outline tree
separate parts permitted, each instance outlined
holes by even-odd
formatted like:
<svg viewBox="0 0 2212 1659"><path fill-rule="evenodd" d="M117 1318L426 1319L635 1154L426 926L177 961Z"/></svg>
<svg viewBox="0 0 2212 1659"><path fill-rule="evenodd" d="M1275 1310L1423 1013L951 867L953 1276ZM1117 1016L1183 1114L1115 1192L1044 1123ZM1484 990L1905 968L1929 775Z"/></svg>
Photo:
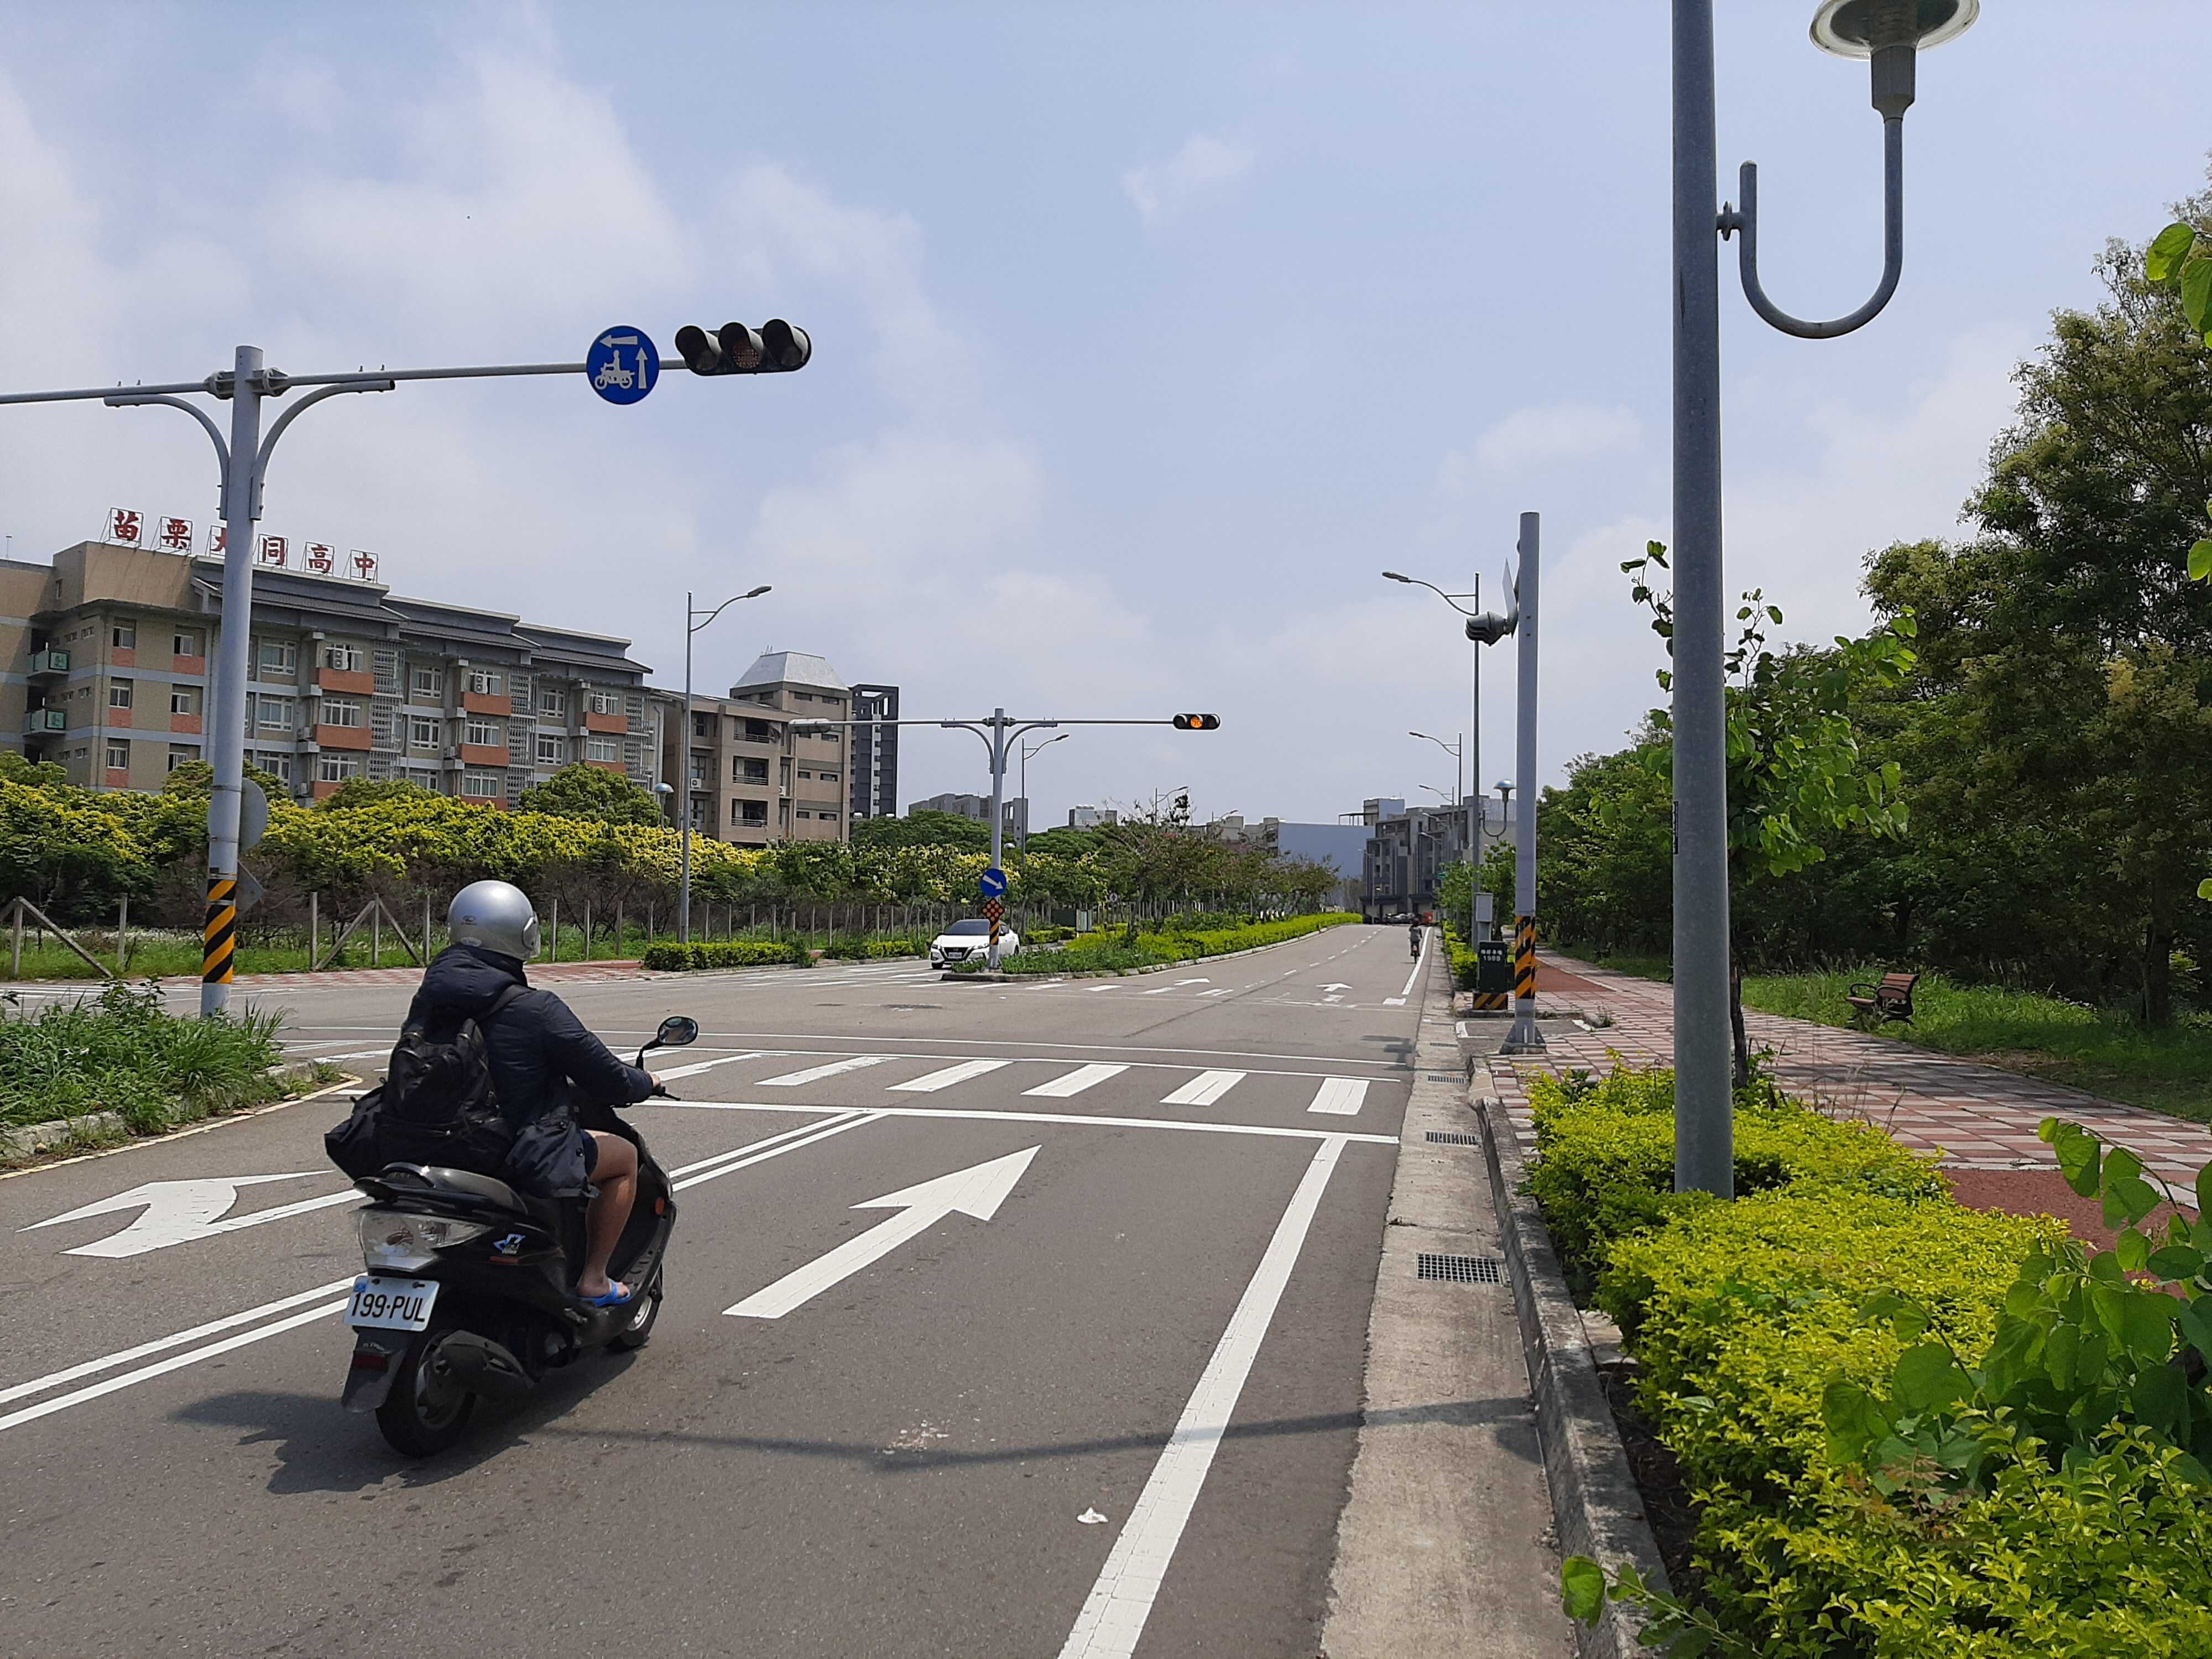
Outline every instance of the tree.
<svg viewBox="0 0 2212 1659"><path fill-rule="evenodd" d="M325 811L340 811L374 805L380 802L434 793L418 784L404 780L378 780L358 776L343 781L333 793L318 804Z"/></svg>
<svg viewBox="0 0 2212 1659"><path fill-rule="evenodd" d="M939 811L919 811L902 817L881 817L854 821L851 830L852 843L857 848L884 849L915 847L947 847L968 850L988 851L992 841L989 823Z"/></svg>
<svg viewBox="0 0 2212 1659"><path fill-rule="evenodd" d="M522 811L612 824L665 827L668 820L653 796L621 774L586 763L575 763L559 769L550 780L522 792L519 804Z"/></svg>

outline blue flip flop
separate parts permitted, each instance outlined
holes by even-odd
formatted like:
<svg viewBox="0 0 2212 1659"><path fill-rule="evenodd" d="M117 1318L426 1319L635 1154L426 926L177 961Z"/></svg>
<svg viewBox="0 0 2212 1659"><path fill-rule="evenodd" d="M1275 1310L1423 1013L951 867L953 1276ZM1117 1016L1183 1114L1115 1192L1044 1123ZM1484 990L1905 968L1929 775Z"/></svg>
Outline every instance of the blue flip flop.
<svg viewBox="0 0 2212 1659"><path fill-rule="evenodd" d="M631 1299L633 1293L628 1286L618 1281L611 1281L611 1286L609 1291L597 1297L580 1298L589 1306L599 1308L618 1307Z"/></svg>

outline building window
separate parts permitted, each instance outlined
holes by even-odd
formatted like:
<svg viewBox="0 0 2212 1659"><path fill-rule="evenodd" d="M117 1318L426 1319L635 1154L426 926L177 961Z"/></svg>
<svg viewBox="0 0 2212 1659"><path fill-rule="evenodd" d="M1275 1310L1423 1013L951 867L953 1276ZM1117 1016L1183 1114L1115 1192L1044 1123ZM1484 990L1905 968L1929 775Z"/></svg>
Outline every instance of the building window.
<svg viewBox="0 0 2212 1659"><path fill-rule="evenodd" d="M618 692L593 690L588 694L587 707L590 713L601 715L617 714L623 713L622 698Z"/></svg>
<svg viewBox="0 0 2212 1659"><path fill-rule="evenodd" d="M200 690L195 687L177 686L173 688L170 697L172 712L173 715L195 715L200 712Z"/></svg>
<svg viewBox="0 0 2212 1659"><path fill-rule="evenodd" d="M797 772L797 776L802 779L811 779L815 775L811 770L801 769Z"/></svg>
<svg viewBox="0 0 2212 1659"><path fill-rule="evenodd" d="M818 733L823 741L836 747L840 742L842 734L835 731Z"/></svg>
<svg viewBox="0 0 2212 1659"><path fill-rule="evenodd" d="M467 690L471 694L487 696L499 696L502 684L501 676L497 673L486 671L471 671L467 676Z"/></svg>
<svg viewBox="0 0 2212 1659"><path fill-rule="evenodd" d="M817 775L820 781L835 783L840 781L840 775L835 771L821 771Z"/></svg>
<svg viewBox="0 0 2212 1659"><path fill-rule="evenodd" d="M182 657L198 657L204 654L204 636L198 629L178 629L173 635L173 654Z"/></svg>
<svg viewBox="0 0 2212 1659"><path fill-rule="evenodd" d="M318 781L325 783L337 783L362 775L362 761L360 757L353 755L325 754L318 757Z"/></svg>
<svg viewBox="0 0 2212 1659"><path fill-rule="evenodd" d="M443 673L441 668L417 666L411 671L410 683L412 695L417 697L441 698L443 693Z"/></svg>
<svg viewBox="0 0 2212 1659"><path fill-rule="evenodd" d="M766 759L732 757L732 781L759 785L764 785L769 781Z"/></svg>
<svg viewBox="0 0 2212 1659"><path fill-rule="evenodd" d="M276 641L262 641L259 645L257 657L259 678L295 674L297 668L297 648L295 643Z"/></svg>
<svg viewBox="0 0 2212 1659"><path fill-rule="evenodd" d="M619 741L610 737L592 736L586 740L586 757L592 762L616 763L621 760L621 746Z"/></svg>
<svg viewBox="0 0 2212 1659"><path fill-rule="evenodd" d="M742 808L744 824L753 827L764 827L767 822L767 803L760 801L746 801L735 804Z"/></svg>
<svg viewBox="0 0 2212 1659"><path fill-rule="evenodd" d="M403 769L401 776L404 781L434 793L439 791L439 775L434 769L422 767L411 766Z"/></svg>
<svg viewBox="0 0 2212 1659"><path fill-rule="evenodd" d="M564 717L566 711L566 694L562 690L548 688L540 690L538 702L538 710L541 714L552 717Z"/></svg>
<svg viewBox="0 0 2212 1659"><path fill-rule="evenodd" d="M167 757L167 771L173 772L181 764L191 762L198 758L197 753L188 746L173 744L169 746Z"/></svg>
<svg viewBox="0 0 2212 1659"><path fill-rule="evenodd" d="M326 697L322 699L319 720L319 724L333 727L360 728L363 723L363 708L356 699Z"/></svg>
<svg viewBox="0 0 2212 1659"><path fill-rule="evenodd" d="M440 722L434 719L410 716L409 720L409 741L411 746L420 748L434 748L439 745L441 738Z"/></svg>
<svg viewBox="0 0 2212 1659"><path fill-rule="evenodd" d="M487 720L471 720L466 722L465 729L465 743L477 746L499 746L504 742L495 725Z"/></svg>
<svg viewBox="0 0 2212 1659"><path fill-rule="evenodd" d="M133 705L133 684L126 680L117 680L110 683L108 703L112 708L130 709Z"/></svg>
<svg viewBox="0 0 2212 1659"><path fill-rule="evenodd" d="M714 717L711 714L695 712L692 716L692 736L698 739L711 739L714 735Z"/></svg>
<svg viewBox="0 0 2212 1659"><path fill-rule="evenodd" d="M110 744L106 746L106 764L108 771L128 770L130 757L128 744Z"/></svg>
<svg viewBox="0 0 2212 1659"><path fill-rule="evenodd" d="M488 799L501 798L504 793L503 780L499 775L488 772L470 771L463 774L462 795L471 799Z"/></svg>
<svg viewBox="0 0 2212 1659"><path fill-rule="evenodd" d="M354 673L364 672L367 660L365 653L357 646L343 644L325 645L323 653L323 663L325 667L337 672Z"/></svg>
<svg viewBox="0 0 2212 1659"><path fill-rule="evenodd" d="M119 621L113 624L112 630L112 645L115 649L136 649L136 631L135 622Z"/></svg>
<svg viewBox="0 0 2212 1659"><path fill-rule="evenodd" d="M536 759L538 765L557 767L565 763L566 739L556 735L540 734L536 738Z"/></svg>

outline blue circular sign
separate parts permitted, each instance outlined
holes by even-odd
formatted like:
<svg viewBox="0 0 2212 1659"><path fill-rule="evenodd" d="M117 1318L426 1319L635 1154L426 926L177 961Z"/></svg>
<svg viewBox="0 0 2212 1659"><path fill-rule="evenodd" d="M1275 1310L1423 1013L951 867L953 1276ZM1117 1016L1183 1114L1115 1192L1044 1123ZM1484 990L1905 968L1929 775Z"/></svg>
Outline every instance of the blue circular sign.
<svg viewBox="0 0 2212 1659"><path fill-rule="evenodd" d="M979 884L981 897L988 900L1004 896L1007 888L1007 882L1004 871L994 866L983 872Z"/></svg>
<svg viewBox="0 0 2212 1659"><path fill-rule="evenodd" d="M632 404L641 401L652 391L659 374L659 353L653 341L639 328L618 325L604 331L591 343L585 360L585 373L592 390L605 401L618 404Z"/></svg>

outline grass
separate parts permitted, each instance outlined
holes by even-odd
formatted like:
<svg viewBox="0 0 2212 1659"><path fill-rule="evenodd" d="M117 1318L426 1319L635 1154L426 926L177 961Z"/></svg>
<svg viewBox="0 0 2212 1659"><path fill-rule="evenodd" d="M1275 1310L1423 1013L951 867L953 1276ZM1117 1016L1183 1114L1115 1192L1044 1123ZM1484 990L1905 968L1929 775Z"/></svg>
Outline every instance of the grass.
<svg viewBox="0 0 2212 1659"><path fill-rule="evenodd" d="M1672 961L1666 957L1631 955L1588 956L1563 945L1565 954L1579 957L1608 970L1663 982L1672 982Z"/></svg>
<svg viewBox="0 0 2212 1659"><path fill-rule="evenodd" d="M1884 1034L1940 1051L1971 1058L2200 1123L2212 1121L2212 1016L2191 1015L2164 1030L2149 1029L2123 1014L2031 992L1960 983L1940 975L1924 974L1914 990L1915 1018L1911 1026L1888 1024ZM1857 969L1746 977L1743 997L1747 1007L1830 1025L1849 1025L1852 1012L1844 999L1851 981L1879 979L1881 969Z"/></svg>
<svg viewBox="0 0 2212 1659"><path fill-rule="evenodd" d="M94 997L46 1006L32 1015L0 1015L0 1125L20 1126L115 1110L134 1133L158 1133L204 1116L280 1099L287 1091L270 1071L283 1058L275 1037L280 1017L253 1012L204 1018L169 1015L154 989L118 983Z"/></svg>
<svg viewBox="0 0 2212 1659"><path fill-rule="evenodd" d="M1019 975L1046 975L1073 972L1124 971L1199 959L1282 942L1335 926L1360 921L1356 915L1328 914L1184 931L1139 932L1132 941L1126 929L1108 928L1079 937L1057 951L1024 951L1002 961L1002 971ZM954 971L979 971L980 963Z"/></svg>

